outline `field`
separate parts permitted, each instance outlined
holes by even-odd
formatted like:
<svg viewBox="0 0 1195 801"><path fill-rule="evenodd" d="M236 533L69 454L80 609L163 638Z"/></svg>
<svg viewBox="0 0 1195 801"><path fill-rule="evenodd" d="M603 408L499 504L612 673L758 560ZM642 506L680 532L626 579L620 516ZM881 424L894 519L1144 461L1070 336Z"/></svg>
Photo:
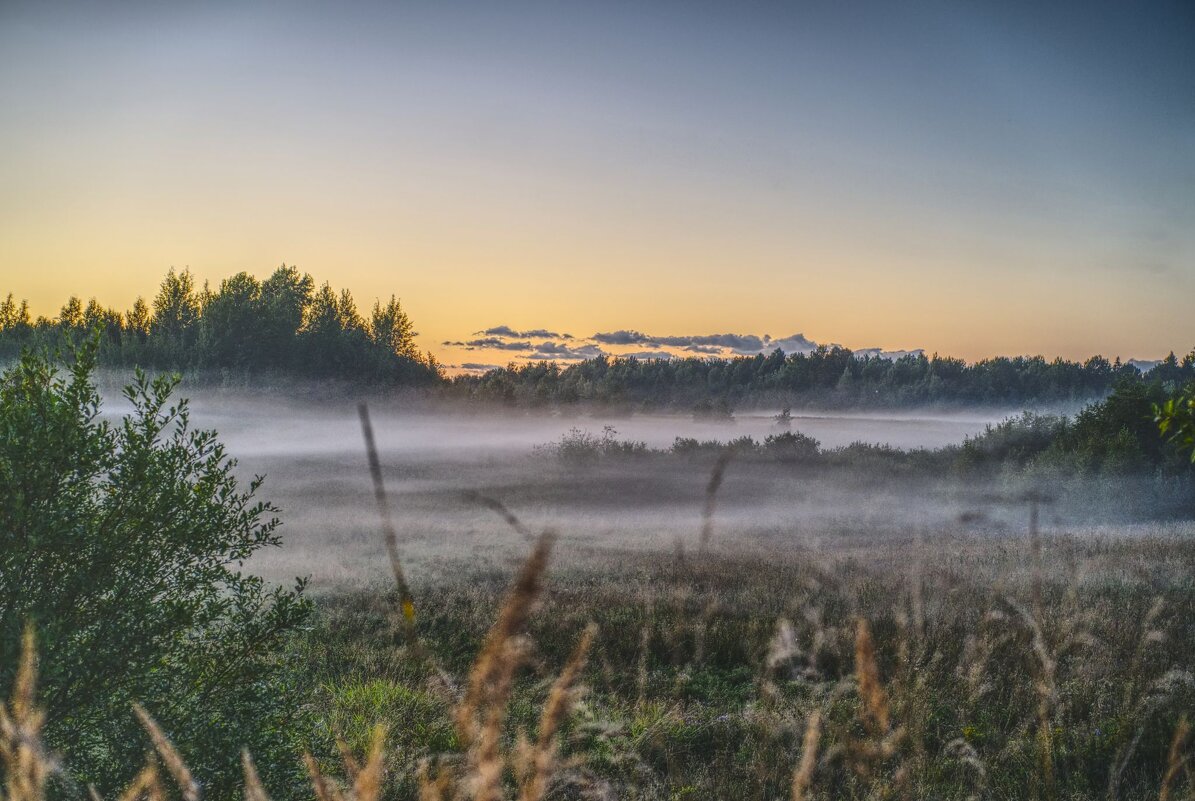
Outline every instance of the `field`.
<svg viewBox="0 0 1195 801"><path fill-rule="evenodd" d="M283 525L280 547L234 547L220 564L264 577L267 590L306 576L311 615L282 595L271 601L233 574L219 580L248 600L231 611L219 594L201 593L217 617L211 633L192 627L193 647L142 668L147 678L133 691L111 667L105 686L129 699L91 703L87 720L52 692L48 735L86 755L88 775L43 748L31 660L15 676L14 700L0 714L0 753L9 801L80 797L92 776L129 799L169 797L164 772L187 801L208 797L355 799L582 799L1177 798L1191 795L1188 716L1195 704L1195 524L1177 475L1126 472L1066 475L974 454L1036 436L1036 422L995 432L978 451L957 448L959 439L981 435L995 415L805 416L780 425L769 411L729 418L486 413L466 407L439 409L375 400L367 428L350 400L198 394L191 423L221 432L244 485L266 474L257 496L277 502ZM216 515L243 508L228 492L225 461L201 434L189 456L171 439L152 457L136 424L94 454L116 453L131 472L146 464L188 464L186 482L151 484L147 494L113 492L92 517L102 522L133 511L132 528L111 540L118 553L156 552L169 572L144 574L100 563L125 588L94 591L91 567L70 578L79 538L63 538L66 560L52 570L84 604L45 642L78 660L78 680L50 657L42 666L51 686L97 697L90 669L112 649L79 609L127 609L133 602L172 625L169 586L198 574L188 542L154 542L139 510L161 508L202 537L215 526L242 526ZM157 699L136 714L151 738L141 745L114 721L147 692ZM175 706L165 684L175 672L200 689L190 706ZM162 635L144 627L146 641L122 640L117 665ZM136 393L104 408L109 420L139 408ZM256 736L243 774L229 770L247 736ZM136 749L152 742L159 756L135 774ZM273 648L246 662L239 654L276 635ZM85 450L77 486L93 492ZM247 541L269 545L274 529L268 524ZM196 492L211 494L219 506L193 505ZM189 772L187 744L204 754ZM46 450L32 443L28 451L39 465Z"/></svg>
<svg viewBox="0 0 1195 801"><path fill-rule="evenodd" d="M254 566L276 580L309 573L318 605L314 630L294 647L314 686L321 736L365 749L375 721L390 724L391 797L414 797L419 771L461 773L464 745L453 722L454 699L536 537L550 530L555 542L520 654L501 742L515 756L520 732L531 736L552 683L590 622L598 627L576 709L562 725L564 761L552 787L553 797L773 799L800 793L808 797L1153 798L1162 787L1179 718L1193 702L1195 523L1151 520L1130 502L1131 482L1043 487L1007 479L977 487L947 476L889 474L855 465L826 472L772 462L649 456L574 465L530 444L567 426L600 429L602 419L496 422L488 439L474 421L429 420L375 411L384 475L415 607L413 651L393 589L360 436L348 406L300 424L311 435L292 439L300 453L251 446L269 433L268 424L242 443L248 469L268 471L270 492L288 511L289 542ZM943 426L983 425L979 418L886 422L905 445L937 445ZM610 421L659 439L688 421ZM823 423L850 441L849 419ZM861 436L888 433L873 419Z"/></svg>

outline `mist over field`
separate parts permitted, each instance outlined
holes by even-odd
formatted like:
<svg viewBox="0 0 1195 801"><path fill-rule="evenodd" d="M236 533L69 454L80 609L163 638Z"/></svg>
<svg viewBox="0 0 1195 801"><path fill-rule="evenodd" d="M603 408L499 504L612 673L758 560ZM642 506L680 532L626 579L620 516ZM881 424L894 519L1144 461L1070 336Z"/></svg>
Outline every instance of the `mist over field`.
<svg viewBox="0 0 1195 801"><path fill-rule="evenodd" d="M743 436L763 437L781 431L774 418L780 409L738 412L729 420L699 420L688 414L645 413L618 416L580 410L572 412L537 411L513 412L482 408L438 408L426 402L407 410L402 403L371 402L379 445L392 455L437 459L468 454L478 456L527 454L536 446L555 441L574 427L599 433L608 425L623 439L643 441L653 447L669 447L678 436L726 441ZM232 452L243 458L267 454L291 455L343 452L354 448L361 453L360 428L355 401L294 403L278 395L254 398L211 394L183 388L179 394L189 397L195 424L217 429ZM791 427L833 448L859 441L904 449L935 448L956 443L1021 410L1002 413L987 410L970 413L793 413ZM119 413L121 400L108 401L107 411Z"/></svg>
<svg viewBox="0 0 1195 801"><path fill-rule="evenodd" d="M740 437L764 438L789 430L816 438L827 451L860 442L906 450L950 448L1015 414L990 412L857 414L845 413L794 414L789 429L776 424L774 409L742 412L727 420L699 420L690 415L660 413L613 416L585 412L505 411L374 399L369 408L409 578L415 585L432 586L465 564L511 565L524 553L527 541L475 496L500 501L534 533L548 528L559 534L558 560L599 570L628 551L673 553L697 548L714 460L658 454L595 464L574 464L560 458L551 447L572 432L612 436L665 452L679 436L725 443ZM977 541L1023 538L1028 520L1027 481L965 481L953 476L859 468L831 468L732 458L715 498L713 545L724 553L853 555L871 562L909 558L909 549L923 539L958 538ZM373 587L390 580L355 402L190 390L193 426L217 430L245 477L266 476L260 496L282 507L284 545L256 555L251 567L277 583L309 575L316 591ZM1088 505L1092 493L1107 497L1108 485L1094 480L1047 490L1060 495L1044 505L1043 524L1057 534L1140 536L1191 530L1188 524L1152 520L1147 509ZM122 412L122 399L108 400L108 414ZM1119 493L1132 492L1133 478L1118 481Z"/></svg>

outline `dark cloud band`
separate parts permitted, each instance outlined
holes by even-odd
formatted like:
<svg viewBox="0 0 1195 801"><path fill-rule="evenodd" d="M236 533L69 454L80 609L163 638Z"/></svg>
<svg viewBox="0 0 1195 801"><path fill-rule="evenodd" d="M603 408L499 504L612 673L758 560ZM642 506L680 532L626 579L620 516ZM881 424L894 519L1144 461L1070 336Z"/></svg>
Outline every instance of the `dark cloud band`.
<svg viewBox="0 0 1195 801"><path fill-rule="evenodd" d="M475 333L484 336L511 339L525 339L536 338L572 340L573 336L567 333L557 333L547 329L541 328L525 330L520 331L505 325L499 325Z"/></svg>

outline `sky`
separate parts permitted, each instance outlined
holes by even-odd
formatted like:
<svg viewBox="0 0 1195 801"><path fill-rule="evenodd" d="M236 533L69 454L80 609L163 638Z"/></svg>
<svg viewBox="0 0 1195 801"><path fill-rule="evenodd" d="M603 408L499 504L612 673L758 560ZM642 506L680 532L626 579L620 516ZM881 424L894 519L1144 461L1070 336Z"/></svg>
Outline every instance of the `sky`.
<svg viewBox="0 0 1195 801"><path fill-rule="evenodd" d="M919 349L967 358L1022 354L1155 358L1195 347L1195 9L1191 2L690 2L30 3L0 1L0 287L51 317L71 293L122 309L153 293L168 267L185 268L213 284L242 269L263 277L284 262L353 292L362 308L396 293L416 323L420 345L451 365L475 365L612 353L730 353L830 343L900 352Z"/></svg>

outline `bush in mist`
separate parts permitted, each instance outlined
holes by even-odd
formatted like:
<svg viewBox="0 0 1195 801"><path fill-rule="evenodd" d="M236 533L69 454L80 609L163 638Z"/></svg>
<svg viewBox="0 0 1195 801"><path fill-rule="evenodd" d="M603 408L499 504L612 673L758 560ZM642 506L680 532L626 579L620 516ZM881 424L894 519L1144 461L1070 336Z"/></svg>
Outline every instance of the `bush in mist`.
<svg viewBox="0 0 1195 801"><path fill-rule="evenodd" d="M815 438L800 432L785 432L777 435L771 435L765 438L763 445L764 452L774 456L781 461L807 461L815 458L819 455L820 442Z"/></svg>
<svg viewBox="0 0 1195 801"><path fill-rule="evenodd" d="M646 443L639 441L624 441L618 439L618 432L611 426L606 425L600 436L578 428L572 428L561 437L559 441L544 448L566 462L576 465L592 464L604 457L627 456L637 456L648 452Z"/></svg>
<svg viewBox="0 0 1195 801"><path fill-rule="evenodd" d="M294 765L293 739L303 718L290 670L276 655L289 635L304 625L310 610L300 588L267 590L261 579L243 574L240 567L256 550L279 543L274 507L254 499L260 478L241 488L215 432L191 430L185 401L171 404L172 379L147 380L142 374L124 391L133 411L115 423L100 419L100 397L90 380L98 346L92 339L78 351L67 374L59 374L46 359L27 354L0 379L0 653L15 655L25 626L34 626L41 646L48 744L71 754L71 778L109 790L124 783L144 748L131 708L132 701L142 702L191 756L196 773L213 797L230 797L238 780L240 747L247 745L263 759ZM9 686L16 666L13 659L0 660L0 685Z"/></svg>
<svg viewBox="0 0 1195 801"><path fill-rule="evenodd" d="M975 467L988 463L1010 464L1023 467L1052 445L1068 422L1061 416L1036 414L1027 411L1022 416L1007 419L997 424L988 426L981 435L967 438L959 450L959 464L964 467Z"/></svg>

